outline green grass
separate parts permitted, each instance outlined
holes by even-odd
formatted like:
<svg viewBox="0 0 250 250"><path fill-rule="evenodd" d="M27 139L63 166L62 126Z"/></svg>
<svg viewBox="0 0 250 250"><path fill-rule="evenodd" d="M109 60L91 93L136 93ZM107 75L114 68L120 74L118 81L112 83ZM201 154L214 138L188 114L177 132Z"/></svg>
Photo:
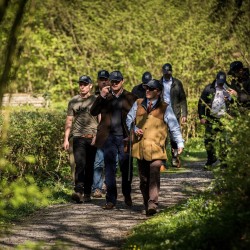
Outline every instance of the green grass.
<svg viewBox="0 0 250 250"><path fill-rule="evenodd" d="M250 227L249 196L244 195L243 189L239 189L236 197L215 185L213 189L190 198L184 202L159 213L134 228L124 244L123 249L144 250L171 250L227 250L250 249ZM202 139L190 140L185 146L185 150L181 156L184 167L179 169L170 168L166 171L176 173L186 171L192 167L192 162L199 161L203 161L207 158ZM190 162L189 166L185 167L186 162ZM224 172L219 172L221 177Z"/></svg>
<svg viewBox="0 0 250 250"><path fill-rule="evenodd" d="M197 196L190 199L186 202L178 205L160 213L134 228L122 249L165 250L169 249L184 250L189 250L212 249L216 250L227 249L249 249L250 244L249 237L249 229L247 225L249 225L244 219L249 218L249 214L246 210L240 214L241 216L237 217L235 213L235 207L223 205L221 201L215 197L211 198L211 195L204 195L202 196Z"/></svg>

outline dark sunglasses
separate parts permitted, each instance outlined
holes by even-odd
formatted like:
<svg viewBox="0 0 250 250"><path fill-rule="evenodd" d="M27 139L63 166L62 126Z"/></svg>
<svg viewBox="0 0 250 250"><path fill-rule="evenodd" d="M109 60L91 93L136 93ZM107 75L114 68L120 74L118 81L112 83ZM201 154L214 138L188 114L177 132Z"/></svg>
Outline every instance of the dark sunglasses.
<svg viewBox="0 0 250 250"><path fill-rule="evenodd" d="M82 86L88 86L90 84L86 82L79 82L79 85Z"/></svg>
<svg viewBox="0 0 250 250"><path fill-rule="evenodd" d="M120 83L121 81L116 80L112 80L111 83L112 85L116 85Z"/></svg>
<svg viewBox="0 0 250 250"><path fill-rule="evenodd" d="M148 86L144 86L144 89L149 91L153 91L157 89L155 88L153 88Z"/></svg>
<svg viewBox="0 0 250 250"><path fill-rule="evenodd" d="M99 81L108 81L108 78L101 77L97 79L101 80Z"/></svg>

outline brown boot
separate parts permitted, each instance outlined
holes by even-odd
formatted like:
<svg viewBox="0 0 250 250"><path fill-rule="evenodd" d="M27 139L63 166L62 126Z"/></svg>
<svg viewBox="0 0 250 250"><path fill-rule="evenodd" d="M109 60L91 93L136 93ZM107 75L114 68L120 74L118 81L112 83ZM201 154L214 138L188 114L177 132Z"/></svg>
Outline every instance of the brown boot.
<svg viewBox="0 0 250 250"><path fill-rule="evenodd" d="M160 170L160 172L166 172L167 169L166 169L165 165L161 165Z"/></svg>

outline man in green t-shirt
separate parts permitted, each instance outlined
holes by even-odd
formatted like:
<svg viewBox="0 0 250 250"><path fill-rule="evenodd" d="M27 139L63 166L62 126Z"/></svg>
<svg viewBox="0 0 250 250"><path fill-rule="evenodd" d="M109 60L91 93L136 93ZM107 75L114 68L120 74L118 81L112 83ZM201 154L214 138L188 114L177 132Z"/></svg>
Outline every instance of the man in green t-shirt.
<svg viewBox="0 0 250 250"><path fill-rule="evenodd" d="M90 109L92 105L96 98L95 96L91 94L92 84L92 79L88 76L84 75L79 78L79 94L75 96L69 101L68 105L67 116L65 126L64 149L69 151L69 136L71 132L73 136L73 152L75 160L76 167L75 172L75 184L74 191L75 191L72 195L72 199L78 203L87 202L91 201L90 195L93 178L93 166L95 158L96 150L94 146L97 129L98 122L97 117L90 115Z"/></svg>

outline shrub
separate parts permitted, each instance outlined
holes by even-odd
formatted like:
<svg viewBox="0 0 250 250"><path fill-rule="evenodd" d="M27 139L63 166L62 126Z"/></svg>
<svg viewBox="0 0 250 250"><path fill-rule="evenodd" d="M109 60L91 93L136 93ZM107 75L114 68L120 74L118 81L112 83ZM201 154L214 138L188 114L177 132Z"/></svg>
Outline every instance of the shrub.
<svg viewBox="0 0 250 250"><path fill-rule="evenodd" d="M40 110L21 110L10 113L10 118L6 143L7 151L4 156L16 169L15 173L8 171L3 172L4 176L9 179L13 179L24 176L28 174L32 176L36 179L42 180L47 178L58 179L64 174L67 163L67 153L62 149L65 117L65 113L58 111L50 111L42 109ZM3 140L0 143L3 144Z"/></svg>

